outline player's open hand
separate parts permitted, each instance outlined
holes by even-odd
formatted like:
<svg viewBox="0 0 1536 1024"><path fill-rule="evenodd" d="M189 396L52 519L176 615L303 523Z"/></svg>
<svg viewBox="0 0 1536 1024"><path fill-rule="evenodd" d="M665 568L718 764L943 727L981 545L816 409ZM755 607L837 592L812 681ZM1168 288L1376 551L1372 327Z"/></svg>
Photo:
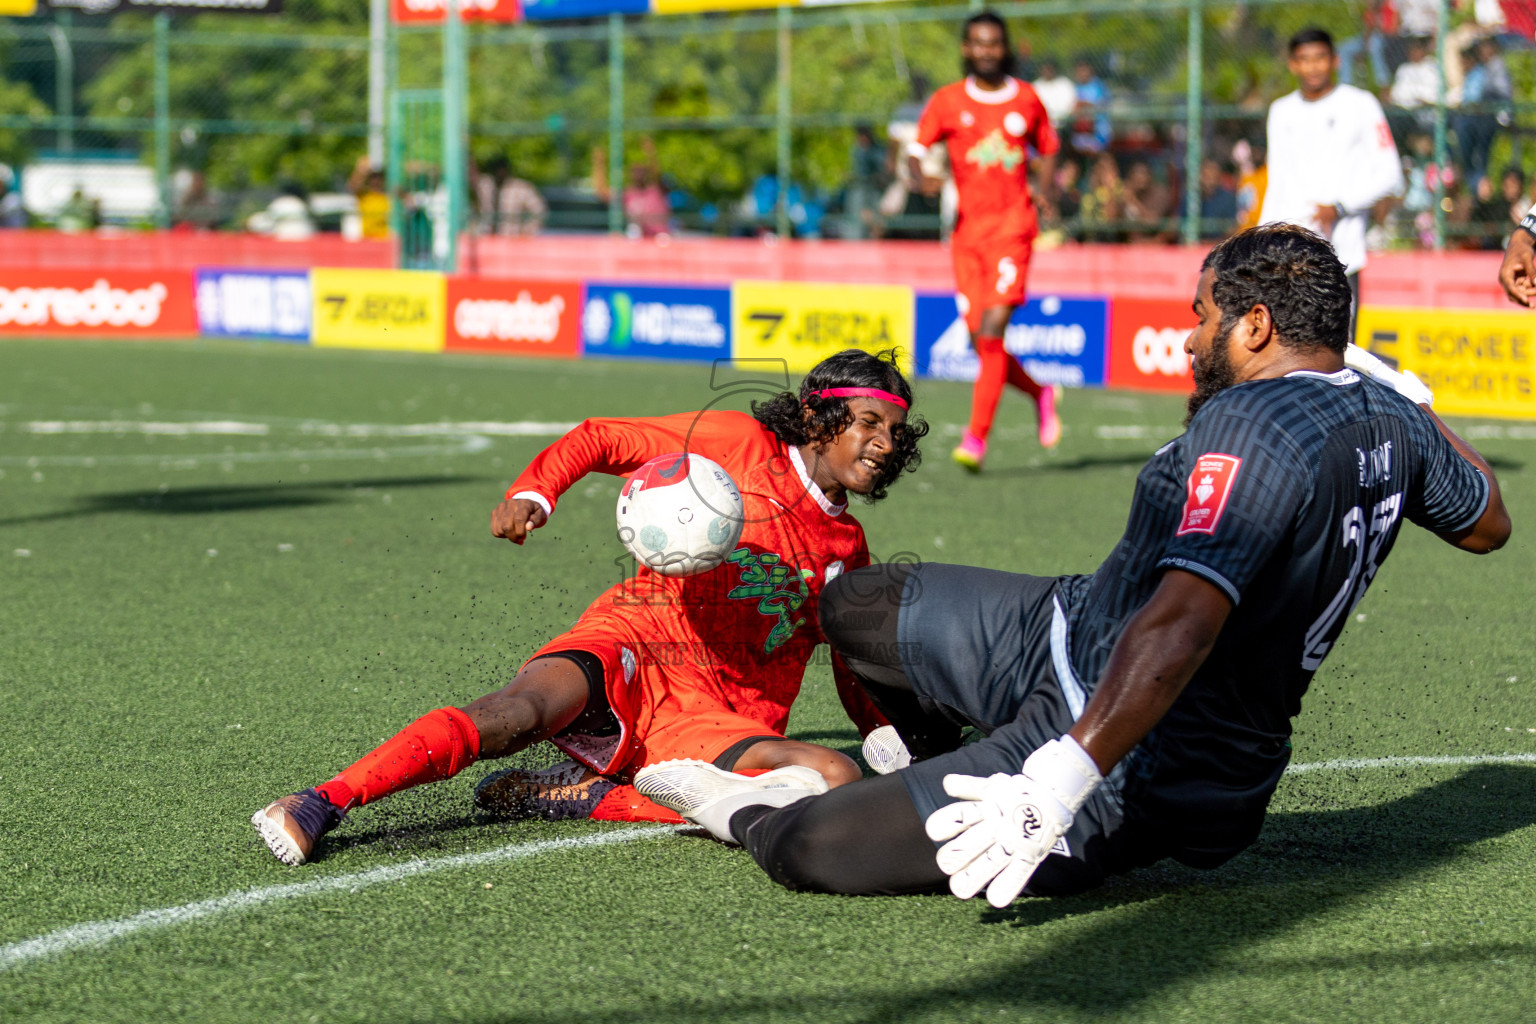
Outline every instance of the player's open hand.
<svg viewBox="0 0 1536 1024"><path fill-rule="evenodd" d="M1527 307L1536 306L1536 240L1523 229L1514 231L1504 256L1499 272L1499 281L1511 301Z"/></svg>
<svg viewBox="0 0 1536 1024"><path fill-rule="evenodd" d="M1047 743L1029 756L1020 775L995 774L986 778L954 774L944 776L945 792L960 799L932 813L924 824L928 836L935 841L949 840L936 854L937 865L950 877L950 890L961 899L970 899L985 886L989 904L1001 909L1019 896L1037 868L1072 824L1075 813L1103 778L1077 742L1067 738Z"/></svg>
<svg viewBox="0 0 1536 1024"><path fill-rule="evenodd" d="M937 853L937 865L950 876L950 890L960 899L972 899L985 885L989 903L1001 909L1017 898L1040 863L1072 823L1073 813L1052 795L1026 776L998 774L985 778L952 774L944 777L945 792L961 799L931 814L924 825L933 840L950 839Z"/></svg>
<svg viewBox="0 0 1536 1024"><path fill-rule="evenodd" d="M491 530L495 537L508 539L519 545L523 544L530 531L544 525L548 517L540 504L528 499L515 498L502 500L494 509L491 516Z"/></svg>

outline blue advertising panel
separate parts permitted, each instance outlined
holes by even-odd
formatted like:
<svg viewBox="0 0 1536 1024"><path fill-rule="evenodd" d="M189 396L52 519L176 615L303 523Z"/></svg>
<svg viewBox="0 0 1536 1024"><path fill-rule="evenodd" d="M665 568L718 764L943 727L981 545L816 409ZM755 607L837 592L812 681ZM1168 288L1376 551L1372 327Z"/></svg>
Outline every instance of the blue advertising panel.
<svg viewBox="0 0 1536 1024"><path fill-rule="evenodd" d="M523 0L523 15L527 21L544 21L605 16L611 13L632 14L644 14L650 12L650 0Z"/></svg>
<svg viewBox="0 0 1536 1024"><path fill-rule="evenodd" d="M195 298L200 334L219 337L266 338L306 343L310 339L311 291L308 271L251 269L197 269Z"/></svg>
<svg viewBox="0 0 1536 1024"><path fill-rule="evenodd" d="M661 359L706 361L730 357L731 291L725 288L654 287L604 283L588 283L581 321L582 353L591 357Z"/></svg>
<svg viewBox="0 0 1536 1024"><path fill-rule="evenodd" d="M1049 295L1032 298L1015 313L1006 331L1005 348L1019 359L1031 376L1040 382L1071 387L1098 387L1105 383L1108 315L1108 299L1099 297L1066 297ZM954 294L918 294L915 319L916 369L920 376L956 380L974 380L980 368Z"/></svg>

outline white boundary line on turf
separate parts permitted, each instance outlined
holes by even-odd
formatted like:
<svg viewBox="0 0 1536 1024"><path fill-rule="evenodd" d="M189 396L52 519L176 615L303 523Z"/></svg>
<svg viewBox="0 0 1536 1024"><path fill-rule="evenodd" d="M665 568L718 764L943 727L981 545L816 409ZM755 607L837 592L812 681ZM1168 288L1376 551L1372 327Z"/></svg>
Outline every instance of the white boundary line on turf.
<svg viewBox="0 0 1536 1024"><path fill-rule="evenodd" d="M387 882L461 868L509 862L552 852L610 846L675 834L681 826L649 826L558 840L550 840L437 859L419 859L356 873L251 890L174 907L144 911L126 918L73 925L35 938L0 946L0 973L76 949L97 947L133 934L240 911L282 900L341 891L353 891ZM1524 754L1416 756L1329 760L1290 765L1285 774L1411 766L1457 766L1487 764L1536 764L1536 753Z"/></svg>
<svg viewBox="0 0 1536 1024"><path fill-rule="evenodd" d="M81 948L96 947L133 934L240 911L277 901L340 891L350 892L392 881L451 870L520 860L551 852L602 847L674 834L679 827L670 825L626 829L587 836L537 842L436 859L416 859L400 864L383 866L358 873L327 877L305 882L259 888L174 907L151 910L116 920L93 922L67 927L32 939L0 946L0 973L37 960Z"/></svg>

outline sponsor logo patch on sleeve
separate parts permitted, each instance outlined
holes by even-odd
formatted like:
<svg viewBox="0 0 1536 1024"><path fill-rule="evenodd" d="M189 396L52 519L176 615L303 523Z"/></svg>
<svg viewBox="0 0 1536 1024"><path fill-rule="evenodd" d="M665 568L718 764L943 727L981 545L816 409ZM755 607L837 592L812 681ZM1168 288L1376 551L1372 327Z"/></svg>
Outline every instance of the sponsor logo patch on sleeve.
<svg viewBox="0 0 1536 1024"><path fill-rule="evenodd" d="M1222 515L1242 461L1239 457L1217 453L1206 453L1198 458L1187 482L1187 495L1176 536L1198 533L1213 534Z"/></svg>

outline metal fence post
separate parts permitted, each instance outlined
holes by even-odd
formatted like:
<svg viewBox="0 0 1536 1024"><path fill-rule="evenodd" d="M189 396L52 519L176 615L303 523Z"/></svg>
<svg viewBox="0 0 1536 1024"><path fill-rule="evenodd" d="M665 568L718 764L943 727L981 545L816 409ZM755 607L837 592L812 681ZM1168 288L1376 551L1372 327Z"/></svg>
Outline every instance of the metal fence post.
<svg viewBox="0 0 1536 1024"><path fill-rule="evenodd" d="M169 228L171 223L171 190L170 186L171 138L169 84L168 77L170 16L166 11L155 13L153 24L154 86L154 128L156 177L160 203L157 219L158 227Z"/></svg>
<svg viewBox="0 0 1536 1024"><path fill-rule="evenodd" d="M73 126L74 104L73 98L74 64L72 45L68 32L72 25L73 12L67 10L55 10L54 23L48 26L49 35L54 47L56 56L55 75L55 91L56 145L61 154L73 154L74 130Z"/></svg>
<svg viewBox="0 0 1536 1024"><path fill-rule="evenodd" d="M388 20L388 0L370 0L368 110L368 132L367 155L371 165L382 168L385 160L385 142L386 92L389 82L386 55L386 40Z"/></svg>
<svg viewBox="0 0 1536 1024"><path fill-rule="evenodd" d="M789 238L791 233L789 194L791 171L791 132L792 8L782 4L777 11L777 95L775 124L776 128L776 165L777 195L775 207L775 229L780 238Z"/></svg>
<svg viewBox="0 0 1536 1024"><path fill-rule="evenodd" d="M466 156L467 90L465 27L462 15L462 0L450 0L446 6L443 36L443 184L446 188L446 252L441 255L441 269L453 274L458 268L459 235L466 225L466 200L468 169Z"/></svg>
<svg viewBox="0 0 1536 1024"><path fill-rule="evenodd" d="M611 233L622 233L624 229L623 193L624 189L624 55L624 23L622 14L613 11L609 16L608 46L609 52L608 182L610 191L608 203L608 228Z"/></svg>
<svg viewBox="0 0 1536 1024"><path fill-rule="evenodd" d="M1189 0L1187 31L1188 37L1188 57L1186 99L1186 143L1184 191L1185 213L1182 226L1184 244L1198 244L1201 232L1201 199L1199 185L1199 174L1203 152L1203 4L1202 0Z"/></svg>
<svg viewBox="0 0 1536 1024"><path fill-rule="evenodd" d="M1439 0L1437 15L1436 61L1438 69L1437 95L1434 113L1434 159L1437 170L1433 191L1433 246L1436 251L1444 250L1446 241L1445 178L1449 160L1447 136L1447 103L1445 73L1447 56L1446 39L1449 19L1448 0ZM1457 55L1451 54L1455 60Z"/></svg>

